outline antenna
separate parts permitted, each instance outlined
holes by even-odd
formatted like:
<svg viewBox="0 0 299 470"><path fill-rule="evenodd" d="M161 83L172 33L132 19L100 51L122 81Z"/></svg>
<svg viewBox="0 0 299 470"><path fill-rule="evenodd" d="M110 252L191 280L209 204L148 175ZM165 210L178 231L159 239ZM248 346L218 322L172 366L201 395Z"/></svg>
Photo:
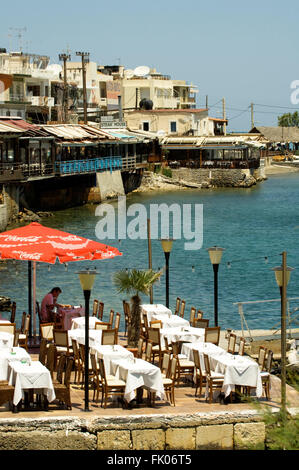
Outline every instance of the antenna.
<svg viewBox="0 0 299 470"><path fill-rule="evenodd" d="M18 41L17 47L18 45L18 51L22 52L23 44L23 32L24 32L28 31L26 27L20 28L10 27L9 30L12 33L8 35L9 37L10 38L14 36L17 37ZM10 42L10 48L11 46L11 40Z"/></svg>

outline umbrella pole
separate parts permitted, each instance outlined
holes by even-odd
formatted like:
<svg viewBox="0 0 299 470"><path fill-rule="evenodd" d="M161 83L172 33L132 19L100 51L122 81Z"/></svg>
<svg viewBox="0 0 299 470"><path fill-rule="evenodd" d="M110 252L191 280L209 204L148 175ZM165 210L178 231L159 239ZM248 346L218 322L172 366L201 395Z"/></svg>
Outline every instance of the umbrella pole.
<svg viewBox="0 0 299 470"><path fill-rule="evenodd" d="M31 339L32 337L32 262L30 261L28 261L28 313L30 316L30 331L29 335Z"/></svg>
<svg viewBox="0 0 299 470"><path fill-rule="evenodd" d="M36 342L36 263L37 262L33 261L33 337L34 345Z"/></svg>

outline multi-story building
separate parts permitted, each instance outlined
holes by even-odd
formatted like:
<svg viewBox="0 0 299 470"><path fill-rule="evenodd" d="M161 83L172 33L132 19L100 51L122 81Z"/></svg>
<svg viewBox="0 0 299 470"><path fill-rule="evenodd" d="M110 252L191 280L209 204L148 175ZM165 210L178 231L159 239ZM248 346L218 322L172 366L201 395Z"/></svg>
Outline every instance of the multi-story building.
<svg viewBox="0 0 299 470"><path fill-rule="evenodd" d="M5 83L9 82L9 87L0 82L0 114L6 116L17 116L31 121L37 123L44 123L51 120L51 111L55 104L55 101L51 94L51 84L53 80L60 81L60 76L61 69L58 65L53 66L49 65L50 60L49 57L35 54L27 54L20 52L7 52L3 48L0 53L0 72Z"/></svg>

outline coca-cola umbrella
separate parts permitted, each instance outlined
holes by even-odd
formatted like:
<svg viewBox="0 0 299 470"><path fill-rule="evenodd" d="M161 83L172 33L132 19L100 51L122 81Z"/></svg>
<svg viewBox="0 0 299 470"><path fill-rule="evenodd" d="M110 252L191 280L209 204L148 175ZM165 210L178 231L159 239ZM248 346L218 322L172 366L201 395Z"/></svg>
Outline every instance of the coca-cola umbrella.
<svg viewBox="0 0 299 470"><path fill-rule="evenodd" d="M113 247L73 234L44 226L34 221L28 225L4 232L0 233L0 259L12 259L25 261L29 261L29 313L31 313L31 268L33 272L33 322L34 338L36 335L36 297L35 293L36 283L36 262L43 262L53 264L58 260L61 263L90 260L91 261L107 259L123 255L117 248Z"/></svg>

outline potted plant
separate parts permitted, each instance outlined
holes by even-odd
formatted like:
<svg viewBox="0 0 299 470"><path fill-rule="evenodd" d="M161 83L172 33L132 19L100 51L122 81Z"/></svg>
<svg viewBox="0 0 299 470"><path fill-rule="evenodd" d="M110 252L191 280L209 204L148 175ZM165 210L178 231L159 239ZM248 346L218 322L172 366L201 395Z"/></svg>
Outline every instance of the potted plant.
<svg viewBox="0 0 299 470"><path fill-rule="evenodd" d="M138 340L140 336L141 318L141 302L140 293L147 295L149 295L151 286L160 279L163 271L157 272L151 269L143 270L131 269L133 270L123 270L119 271L114 274L114 283L117 289L118 293L123 293L132 294L131 301L131 320L128 329L128 346L136 348L138 344Z"/></svg>

